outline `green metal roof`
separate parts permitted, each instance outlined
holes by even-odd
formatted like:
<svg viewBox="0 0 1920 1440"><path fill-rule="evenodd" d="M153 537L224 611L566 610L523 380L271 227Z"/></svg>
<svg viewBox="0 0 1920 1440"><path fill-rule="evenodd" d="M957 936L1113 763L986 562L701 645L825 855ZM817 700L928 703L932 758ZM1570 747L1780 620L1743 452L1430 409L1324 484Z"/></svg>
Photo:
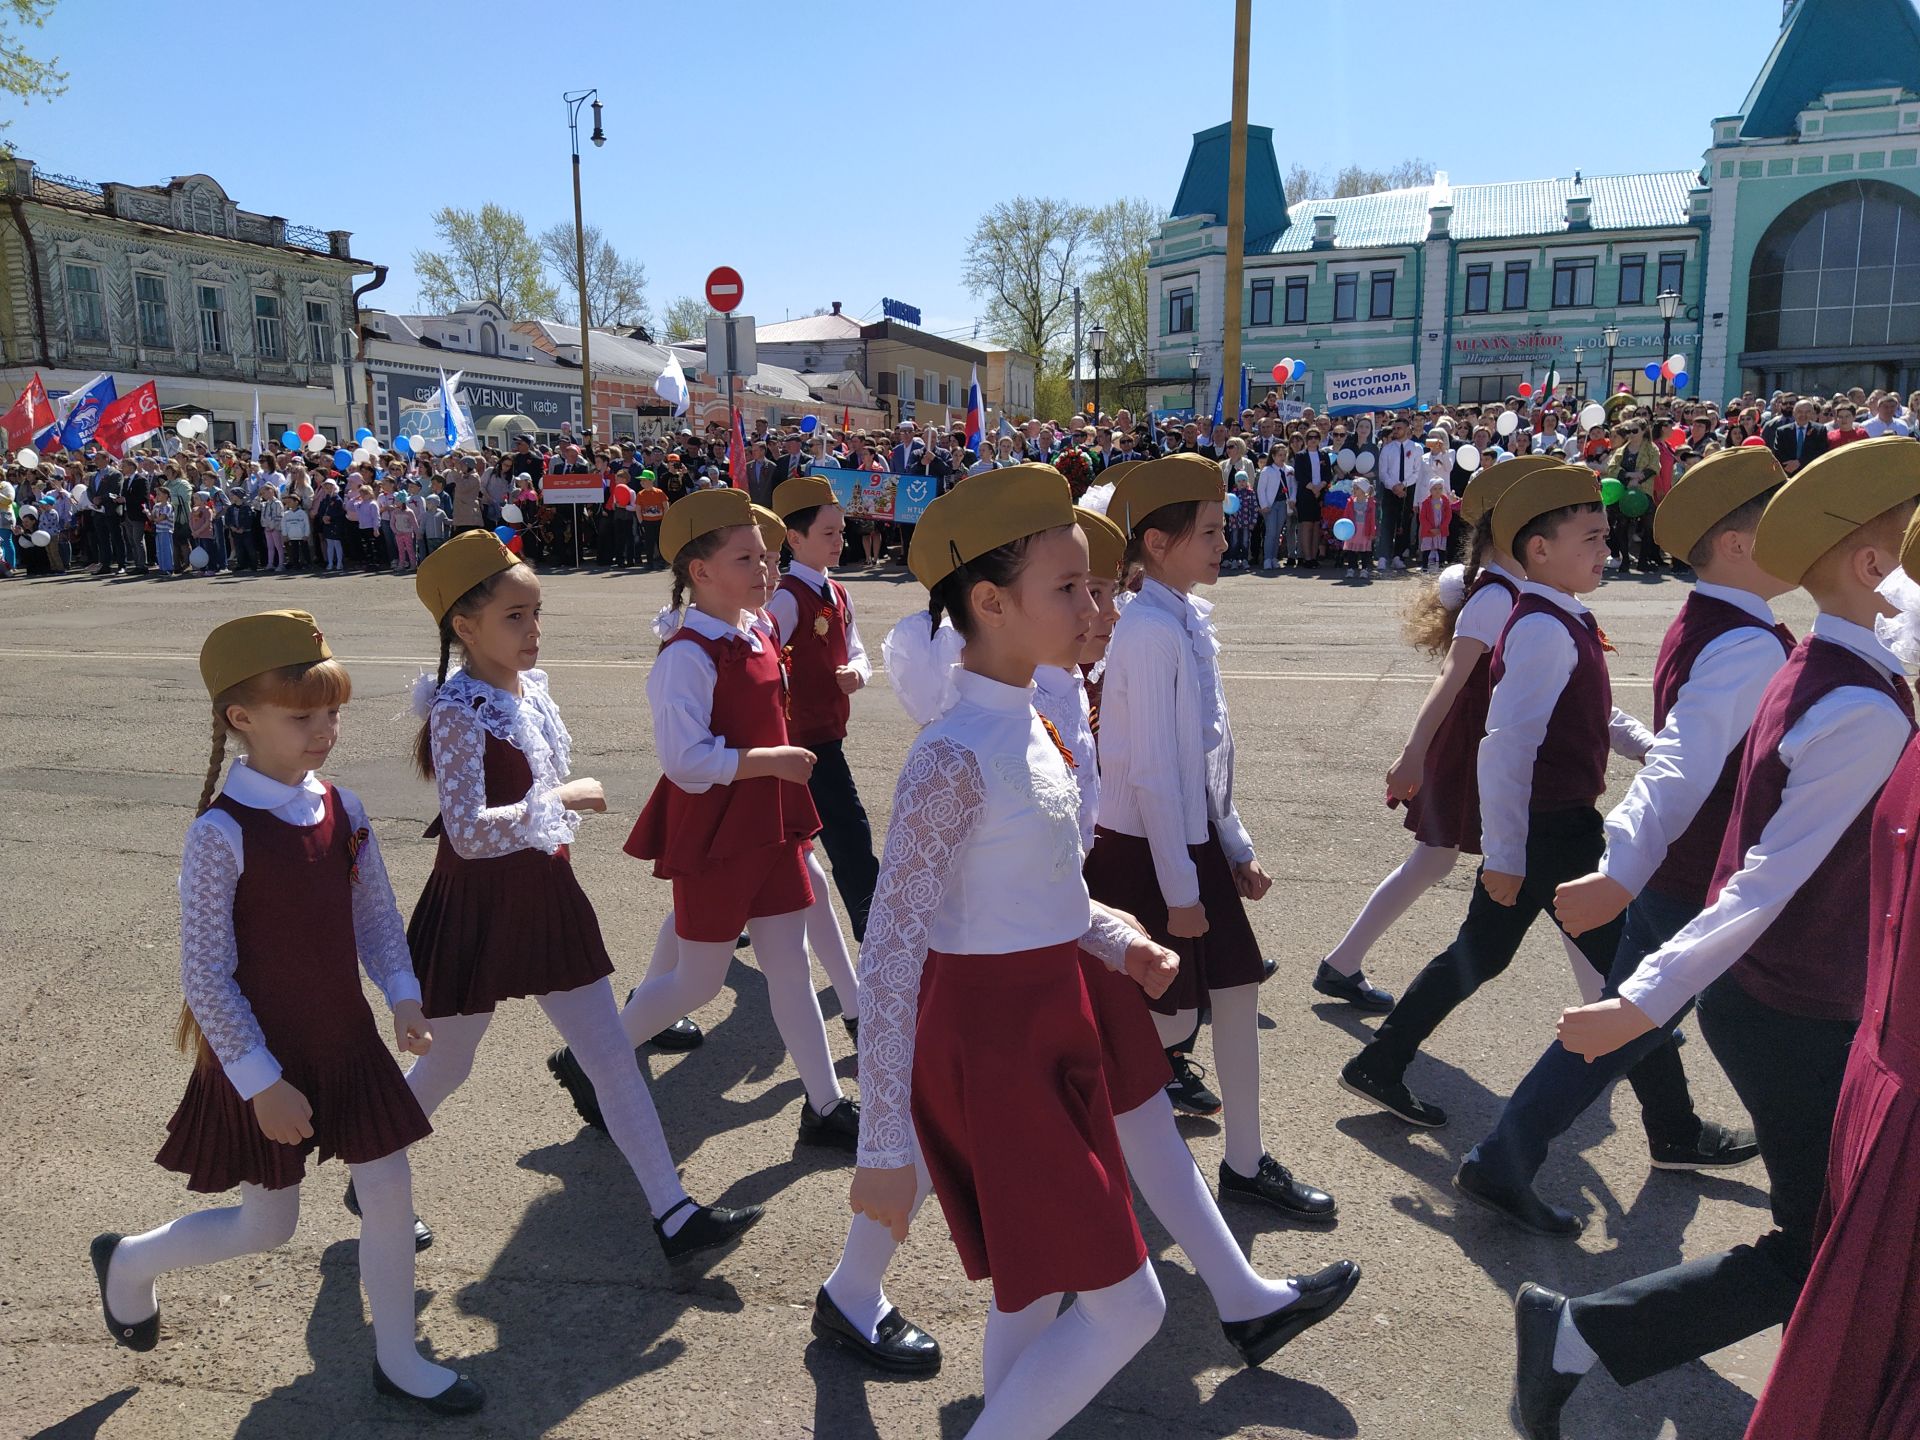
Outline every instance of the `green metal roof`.
<svg viewBox="0 0 1920 1440"><path fill-rule="evenodd" d="M1170 217L1210 214L1224 224L1227 214L1228 179L1230 163L1230 125L1223 124L1196 134ZM1245 233L1252 238L1278 231L1286 225L1287 207L1269 127L1248 125L1245 189ZM1247 252L1256 253L1250 243Z"/></svg>
<svg viewBox="0 0 1920 1440"><path fill-rule="evenodd" d="M1825 93L1897 85L1911 90L1920 76L1920 16L1912 0L1797 0L1784 19L1782 29L1739 113L1745 118L1740 136L1751 139L1797 135L1797 115Z"/></svg>

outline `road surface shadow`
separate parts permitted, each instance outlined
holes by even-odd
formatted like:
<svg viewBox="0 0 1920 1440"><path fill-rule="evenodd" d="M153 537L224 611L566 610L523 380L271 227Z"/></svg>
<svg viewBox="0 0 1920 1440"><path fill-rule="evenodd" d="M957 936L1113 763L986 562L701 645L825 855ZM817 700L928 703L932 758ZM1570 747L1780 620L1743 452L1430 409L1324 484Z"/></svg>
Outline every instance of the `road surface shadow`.
<svg viewBox="0 0 1920 1440"><path fill-rule="evenodd" d="M104 1423L139 1392L139 1386L129 1386L90 1404L68 1417L34 1433L28 1440L93 1440Z"/></svg>

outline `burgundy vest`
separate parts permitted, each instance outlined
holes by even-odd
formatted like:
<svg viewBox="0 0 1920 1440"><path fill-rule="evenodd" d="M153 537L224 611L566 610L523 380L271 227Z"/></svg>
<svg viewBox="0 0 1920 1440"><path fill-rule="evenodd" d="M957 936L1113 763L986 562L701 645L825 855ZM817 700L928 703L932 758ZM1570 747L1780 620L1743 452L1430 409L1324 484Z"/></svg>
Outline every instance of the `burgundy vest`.
<svg viewBox="0 0 1920 1440"><path fill-rule="evenodd" d="M1805 883L1730 972L1747 993L1772 1008L1812 1018L1854 1020L1860 1017L1868 941L1869 832L1876 791ZM1808 710L1837 688L1858 687L1890 695L1912 722L1912 696L1903 679L1888 677L1862 656L1840 644L1810 636L1800 642L1767 689L1749 731L1741 773L1709 897L1715 901L1779 807L1790 771L1777 752L1782 741Z"/></svg>
<svg viewBox="0 0 1920 1440"><path fill-rule="evenodd" d="M790 668L791 698L788 726L791 744L807 746L842 740L847 734L851 698L840 689L835 672L849 663L849 602L844 588L830 578L827 583L832 603L799 578L789 575L782 577L778 589L794 600L798 617L784 647Z"/></svg>
<svg viewBox="0 0 1920 1440"><path fill-rule="evenodd" d="M1577 649L1575 665L1554 707L1536 757L1529 790L1529 810L1543 812L1593 806L1605 791L1612 709L1610 680L1603 646L1593 616L1576 617L1549 598L1524 592L1517 602L1492 653L1491 680L1496 688L1505 673L1505 646L1515 624L1529 615L1546 615L1564 626Z"/></svg>
<svg viewBox="0 0 1920 1440"><path fill-rule="evenodd" d="M1783 624L1768 625L1739 606L1695 591L1689 596L1665 635L1655 668L1653 686L1655 729L1663 728L1703 649L1720 637L1743 628L1772 631L1786 655L1794 649L1795 638ZM1687 829L1671 843L1665 859L1647 882L1647 888L1704 909L1731 811L1745 751L1745 736L1729 753L1714 786Z"/></svg>

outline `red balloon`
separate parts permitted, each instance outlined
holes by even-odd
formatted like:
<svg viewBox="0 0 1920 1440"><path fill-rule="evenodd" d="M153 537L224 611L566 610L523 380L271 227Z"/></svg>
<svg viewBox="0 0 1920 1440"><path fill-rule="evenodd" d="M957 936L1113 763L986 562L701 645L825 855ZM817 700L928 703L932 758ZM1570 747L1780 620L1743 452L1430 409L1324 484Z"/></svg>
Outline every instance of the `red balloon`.
<svg viewBox="0 0 1920 1440"><path fill-rule="evenodd" d="M312 439L317 432L316 426L307 422L303 422L296 427L296 432L303 443Z"/></svg>
<svg viewBox="0 0 1920 1440"><path fill-rule="evenodd" d="M613 486L611 492L612 503L617 507L624 507L631 503L634 494L628 485L621 483Z"/></svg>
<svg viewBox="0 0 1920 1440"><path fill-rule="evenodd" d="M1533 388L1530 383L1522 382L1518 388L1518 394L1523 398L1530 397L1533 392Z"/></svg>
<svg viewBox="0 0 1920 1440"><path fill-rule="evenodd" d="M1670 448L1677 448L1687 440L1687 432L1683 427L1675 426L1668 434L1666 438Z"/></svg>
<svg viewBox="0 0 1920 1440"><path fill-rule="evenodd" d="M1275 382L1282 384L1286 383L1288 368L1284 363L1278 363L1273 367L1272 375Z"/></svg>
<svg viewBox="0 0 1920 1440"><path fill-rule="evenodd" d="M515 534L506 544L506 549L515 556L520 556L523 552L523 540L521 535Z"/></svg>

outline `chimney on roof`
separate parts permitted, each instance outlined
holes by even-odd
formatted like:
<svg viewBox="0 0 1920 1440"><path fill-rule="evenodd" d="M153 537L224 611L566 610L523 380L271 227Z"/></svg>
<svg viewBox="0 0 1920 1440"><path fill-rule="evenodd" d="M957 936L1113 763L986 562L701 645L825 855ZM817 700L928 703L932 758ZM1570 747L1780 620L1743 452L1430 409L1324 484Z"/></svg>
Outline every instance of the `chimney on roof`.
<svg viewBox="0 0 1920 1440"><path fill-rule="evenodd" d="M831 307L832 315L837 316L841 315L842 306L842 302L836 300L831 303Z"/></svg>
<svg viewBox="0 0 1920 1440"><path fill-rule="evenodd" d="M1591 229L1591 197L1584 194L1569 194L1565 201L1565 220L1569 230Z"/></svg>
<svg viewBox="0 0 1920 1440"><path fill-rule="evenodd" d="M1313 240L1314 248L1329 248L1334 244L1337 220L1337 216L1332 213L1323 213L1313 216L1314 231Z"/></svg>

